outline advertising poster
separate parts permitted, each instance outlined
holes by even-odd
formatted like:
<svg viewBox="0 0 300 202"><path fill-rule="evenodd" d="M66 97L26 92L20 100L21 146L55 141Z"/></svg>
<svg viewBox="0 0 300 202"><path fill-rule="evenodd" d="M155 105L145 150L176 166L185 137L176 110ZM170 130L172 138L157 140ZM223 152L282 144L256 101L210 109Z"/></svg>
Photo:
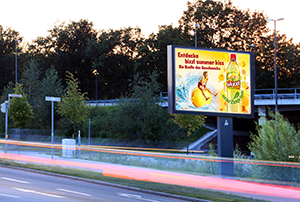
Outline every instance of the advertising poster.
<svg viewBox="0 0 300 202"><path fill-rule="evenodd" d="M168 60L172 63L172 76L173 82L169 85L173 85L172 90L173 107L175 112L196 112L217 113L220 115L225 114L235 116L245 117L253 115L252 80L252 53L250 52L231 51L211 49L189 48L172 46L172 60Z"/></svg>

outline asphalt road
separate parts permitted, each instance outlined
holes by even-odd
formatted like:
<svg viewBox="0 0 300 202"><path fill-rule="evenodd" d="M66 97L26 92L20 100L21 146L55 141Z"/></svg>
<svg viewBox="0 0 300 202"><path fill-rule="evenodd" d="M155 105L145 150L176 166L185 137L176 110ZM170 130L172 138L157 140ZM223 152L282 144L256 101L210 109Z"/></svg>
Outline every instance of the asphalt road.
<svg viewBox="0 0 300 202"><path fill-rule="evenodd" d="M0 201L11 202L16 202L20 201L25 202L48 202L73 201L71 202L81 201L90 202L94 201L101 202L179 202L186 201L167 197L119 188L96 184L88 182L70 179L62 177L54 176L38 173L10 168L0 167Z"/></svg>
<svg viewBox="0 0 300 202"><path fill-rule="evenodd" d="M0 158L26 163L28 162L52 166L69 167L78 169L91 170L101 173L103 176L120 178L161 183L192 187L213 190L258 199L280 202L300 202L300 187L293 187L259 183L227 178L223 178L211 176L204 176L188 174L158 170L149 168L145 168L92 161L81 159L72 159L57 157L53 160L49 159L49 155L41 154L37 152L27 152L26 155L3 153L0 150ZM86 193L98 197L97 201L126 201L126 198L135 199L132 201L168 201L161 198L155 199L139 194L128 194L128 192L116 192L110 194L121 198L121 200L115 198L102 200L102 194L100 198L98 194ZM58 187L59 191L55 188L48 189L54 192L58 192L66 195L65 191L71 193L82 192L76 188L80 188L80 184L74 189L70 188L70 189ZM0 202L2 197L9 192L2 192L1 181L3 180L0 175ZM16 189L20 192L40 194L32 190ZM79 201L77 200L71 200L72 201ZM59 201L58 199L53 201ZM83 199L79 199L80 202Z"/></svg>

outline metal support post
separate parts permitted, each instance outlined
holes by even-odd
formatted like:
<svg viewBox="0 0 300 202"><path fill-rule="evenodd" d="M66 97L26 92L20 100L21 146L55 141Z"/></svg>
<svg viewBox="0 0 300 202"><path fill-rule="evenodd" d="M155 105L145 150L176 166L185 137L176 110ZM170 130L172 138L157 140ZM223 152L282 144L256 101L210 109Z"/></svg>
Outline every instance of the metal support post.
<svg viewBox="0 0 300 202"><path fill-rule="evenodd" d="M217 117L217 122L218 132L217 136L218 140L218 156L221 157L219 162L218 165L218 172L220 176L234 176L234 172L233 151L233 124L232 117Z"/></svg>

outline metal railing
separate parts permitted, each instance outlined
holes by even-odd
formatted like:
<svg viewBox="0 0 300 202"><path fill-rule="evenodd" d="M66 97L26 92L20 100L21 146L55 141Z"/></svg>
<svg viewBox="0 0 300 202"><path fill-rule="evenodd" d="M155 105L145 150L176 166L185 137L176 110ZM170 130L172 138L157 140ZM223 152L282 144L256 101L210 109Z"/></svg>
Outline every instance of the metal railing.
<svg viewBox="0 0 300 202"><path fill-rule="evenodd" d="M300 88L278 88L277 91L277 99L300 99ZM254 99L275 99L275 89L255 89L254 92Z"/></svg>
<svg viewBox="0 0 300 202"><path fill-rule="evenodd" d="M278 88L277 91L277 98L280 99L300 99L300 88ZM258 100L265 99L275 99L275 89L254 89L254 99L260 99ZM95 106L105 106L118 105L120 101L120 99L112 99L110 100L93 100L85 101L85 103ZM168 99L168 93L166 92L162 92L161 91L160 96L164 101L167 101Z"/></svg>
<svg viewBox="0 0 300 202"><path fill-rule="evenodd" d="M112 99L110 100L91 100L85 101L86 104L94 106L107 106L118 105L120 101L119 99Z"/></svg>

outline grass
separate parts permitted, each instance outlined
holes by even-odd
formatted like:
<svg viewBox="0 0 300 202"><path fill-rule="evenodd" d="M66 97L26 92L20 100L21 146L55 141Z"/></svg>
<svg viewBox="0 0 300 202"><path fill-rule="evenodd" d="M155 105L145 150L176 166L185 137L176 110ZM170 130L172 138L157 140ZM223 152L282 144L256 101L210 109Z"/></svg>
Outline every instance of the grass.
<svg viewBox="0 0 300 202"><path fill-rule="evenodd" d="M4 165L17 167L48 172L60 174L69 176L73 176L83 178L104 182L112 183L131 187L135 187L147 190L157 191L172 194L206 200L218 202L261 202L265 200L260 200L247 198L231 194L227 194L222 192L208 190L204 189L200 189L189 187L180 186L149 182L132 180L123 179L103 176L101 173L97 172L71 168L67 168L59 166L40 165L38 164L26 163L26 164L13 161L0 159L0 164Z"/></svg>

